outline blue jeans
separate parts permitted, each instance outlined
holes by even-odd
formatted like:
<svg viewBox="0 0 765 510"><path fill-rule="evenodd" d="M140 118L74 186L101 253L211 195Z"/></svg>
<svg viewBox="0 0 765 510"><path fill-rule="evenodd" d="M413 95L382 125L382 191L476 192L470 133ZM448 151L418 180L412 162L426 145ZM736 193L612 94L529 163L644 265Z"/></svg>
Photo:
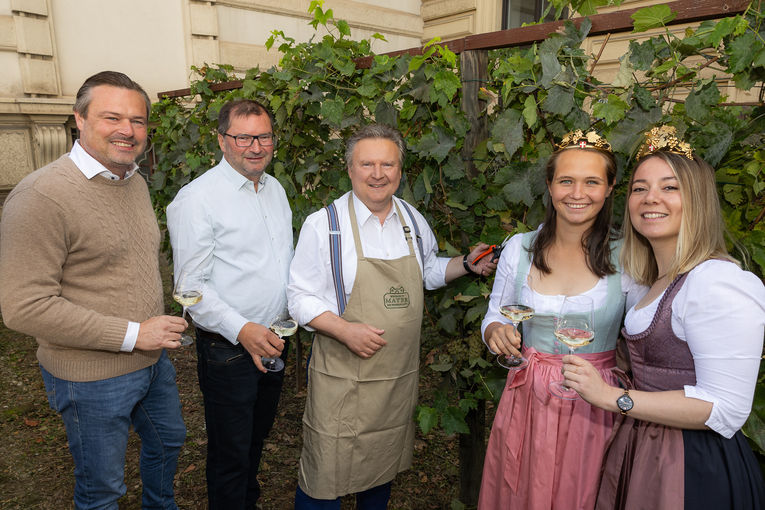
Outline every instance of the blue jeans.
<svg viewBox="0 0 765 510"><path fill-rule="evenodd" d="M386 510L391 493L392 481L384 484L356 493L356 506L357 510ZM333 500L325 500L313 498L309 496L298 486L296 491L295 502L295 510L340 510L341 506L341 501L339 497Z"/></svg>
<svg viewBox="0 0 765 510"><path fill-rule="evenodd" d="M209 510L232 510L253 509L260 495L260 488L257 477L264 442L274 422L284 377L284 371L263 373L257 370L251 356L241 345L234 345L220 335L197 328L198 375L205 408L205 420L208 438L206 472ZM281 358L286 361L288 344L285 338L285 346Z"/></svg>
<svg viewBox="0 0 765 510"><path fill-rule="evenodd" d="M125 456L130 424L141 438L140 472L143 485L142 509L177 509L174 499L173 483L179 453L186 435L175 378L175 370L164 350L157 363L149 367L124 375L92 382L72 382L55 377L41 366L41 370L51 408L61 414L65 425L69 446L75 464L75 480L74 501L76 509L118 509L117 500L127 492L124 477Z"/></svg>

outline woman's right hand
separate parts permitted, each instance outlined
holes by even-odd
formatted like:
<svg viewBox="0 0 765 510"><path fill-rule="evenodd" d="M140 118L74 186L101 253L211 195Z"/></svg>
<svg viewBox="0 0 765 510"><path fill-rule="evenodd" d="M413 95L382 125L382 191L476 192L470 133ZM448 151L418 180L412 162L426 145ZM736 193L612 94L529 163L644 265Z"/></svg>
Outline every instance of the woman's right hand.
<svg viewBox="0 0 765 510"><path fill-rule="evenodd" d="M521 357L520 346L521 348L521 336L517 329L510 324L498 322L492 322L485 330L484 335L486 339L486 343L492 352L498 354L502 354L506 356L514 356Z"/></svg>

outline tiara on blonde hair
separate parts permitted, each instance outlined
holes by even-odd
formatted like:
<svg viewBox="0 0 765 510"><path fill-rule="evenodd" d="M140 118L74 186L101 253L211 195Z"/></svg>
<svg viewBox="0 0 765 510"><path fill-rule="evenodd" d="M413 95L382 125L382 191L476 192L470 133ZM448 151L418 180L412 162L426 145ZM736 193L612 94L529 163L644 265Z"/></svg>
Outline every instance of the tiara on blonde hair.
<svg viewBox="0 0 765 510"><path fill-rule="evenodd" d="M689 143L680 140L676 137L677 131L674 126L667 125L663 125L652 128L646 136L646 139L638 151L637 158L639 160L646 156L658 151L662 151L682 155L693 161L693 151Z"/></svg>
<svg viewBox="0 0 765 510"><path fill-rule="evenodd" d="M611 153L612 151L611 146L607 140L594 131L590 131L585 134L582 130L575 130L566 134L563 138L560 144L557 145L558 150L562 150L575 148L584 149L588 148L595 149Z"/></svg>

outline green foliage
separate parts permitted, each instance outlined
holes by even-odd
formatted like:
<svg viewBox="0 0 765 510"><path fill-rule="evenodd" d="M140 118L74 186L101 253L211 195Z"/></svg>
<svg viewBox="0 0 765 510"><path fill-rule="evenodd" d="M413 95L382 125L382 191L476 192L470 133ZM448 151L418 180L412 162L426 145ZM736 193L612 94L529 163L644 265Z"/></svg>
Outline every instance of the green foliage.
<svg viewBox="0 0 765 510"><path fill-rule="evenodd" d="M278 142L272 171L284 186L294 211L294 226L297 232L306 216L351 188L343 162L343 140L363 124L373 120L398 127L409 147L400 194L424 213L437 235L443 254L461 254L480 240L496 244L509 234L536 228L544 214L545 164L557 140L572 129L596 128L606 135L616 153L622 187L644 130L660 122L674 124L701 156L715 165L726 223L731 235L730 249L761 277L765 270L765 143L765 109L761 107L726 106L729 78L739 89L748 90L761 99L765 74L765 46L762 14L751 9L744 15L703 23L679 36L667 31L641 42L631 42L614 82L604 84L589 72L594 58L581 47L592 25L585 19L577 27L572 23L531 47L490 51L487 80L481 92L489 135L473 150L472 166L467 166L462 153L470 126L460 106L462 91L458 56L432 40L418 56L373 55L369 40L351 41L348 25L313 0L310 9L317 34L309 43L298 43L280 31L273 31L266 46L281 52L280 66L266 70L252 69L244 76L242 89L213 93L210 85L236 78L228 65L198 67L188 100L164 99L153 108L154 144L159 161L150 185L159 218L180 187L215 164L220 157L215 128L220 105L234 97L253 97L267 104L274 113ZM450 433L466 433L465 415L480 399L499 399L506 373L494 365L480 339L480 323L486 308L492 281L463 278L426 297L428 332L424 343L429 367L443 374L444 385L432 404L418 408L417 419L424 432L438 426ZM675 15L663 4L639 10L633 15L635 31L664 27ZM765 444L765 397L760 383L747 435L761 447ZM573 8L590 14L601 0L587 0L574 3ZM368 69L355 66L360 56L372 59ZM551 5L560 14L569 3L554 0Z"/></svg>

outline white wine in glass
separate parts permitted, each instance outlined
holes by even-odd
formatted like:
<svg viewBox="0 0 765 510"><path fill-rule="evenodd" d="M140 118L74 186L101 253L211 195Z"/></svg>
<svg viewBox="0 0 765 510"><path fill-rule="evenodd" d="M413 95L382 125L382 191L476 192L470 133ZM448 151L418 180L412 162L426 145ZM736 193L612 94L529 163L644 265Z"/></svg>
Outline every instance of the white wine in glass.
<svg viewBox="0 0 765 510"><path fill-rule="evenodd" d="M274 319L269 327L280 339L286 337L293 335L297 330L297 322L292 318L280 316ZM276 372L281 371L284 367L284 361L279 357L269 358L271 357L262 357L262 361L263 365L266 370Z"/></svg>
<svg viewBox="0 0 765 510"><path fill-rule="evenodd" d="M569 354L574 354L574 350L592 342L594 338L593 319L593 300L586 296L567 296L564 300L561 310L556 322L554 333L555 337L569 348ZM549 388L551 394L561 399L572 400L579 398L577 392L569 388L561 380L550 383Z"/></svg>
<svg viewBox="0 0 765 510"><path fill-rule="evenodd" d="M501 301L499 310L501 314L509 320L517 331L518 325L522 322L530 319L534 317L533 298L533 293L531 289L531 276L527 276L527 284L519 289L516 286L514 279L506 282ZM524 368L528 365L528 361L525 357L511 356L507 356L500 353L497 357L497 363L501 366L509 370L519 370Z"/></svg>
<svg viewBox="0 0 765 510"><path fill-rule="evenodd" d="M183 307L182 318L185 318L187 308L200 302L203 296L202 289L202 280L198 273L183 268L176 282L172 293L173 299ZM180 342L181 346L187 346L193 344L193 338L184 332L181 336Z"/></svg>

